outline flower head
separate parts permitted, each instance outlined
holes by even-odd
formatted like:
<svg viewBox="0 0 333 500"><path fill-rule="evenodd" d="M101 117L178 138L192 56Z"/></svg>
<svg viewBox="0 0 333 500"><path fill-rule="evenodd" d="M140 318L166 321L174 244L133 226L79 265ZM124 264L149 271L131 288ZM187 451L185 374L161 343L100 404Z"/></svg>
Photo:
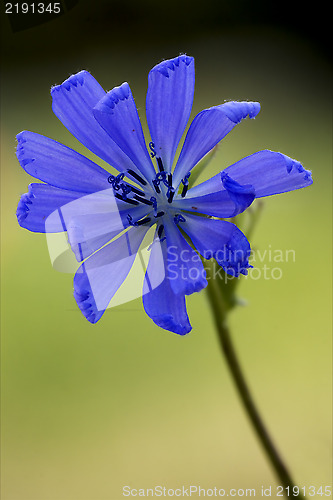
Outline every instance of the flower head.
<svg viewBox="0 0 333 500"><path fill-rule="evenodd" d="M129 84L125 83L106 93L89 72L82 71L70 77L62 84L51 89L53 111L69 131L88 149L120 172L115 176L77 152L55 141L35 133L24 131L18 135L17 157L24 170L44 183L31 183L28 193L22 196L17 209L18 223L31 231L42 232L67 231L70 246L81 264L74 277L74 297L84 316L94 324L100 319L112 298L128 274L147 231L154 225L155 233L143 286L143 303L146 312L158 326L179 334L189 333L191 327L186 311L185 296L201 290L207 285L204 268L198 253L205 258L214 258L226 273L236 276L248 273L250 246L244 234L232 223L221 219L234 217L251 205L254 199L305 187L312 183L311 174L298 162L280 153L264 150L242 159L205 182L189 188L191 171L230 131L246 117L255 118L261 108L258 102L229 102L203 110L192 120L177 160L176 151L189 119L194 95L194 58L183 55L159 64L149 72L146 112L151 139L146 142Z"/></svg>

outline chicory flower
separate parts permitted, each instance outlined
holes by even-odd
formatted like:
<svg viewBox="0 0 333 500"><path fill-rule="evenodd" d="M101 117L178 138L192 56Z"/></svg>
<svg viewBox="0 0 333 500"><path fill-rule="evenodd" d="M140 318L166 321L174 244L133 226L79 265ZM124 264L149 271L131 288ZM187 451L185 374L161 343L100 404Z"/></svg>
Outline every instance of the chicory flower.
<svg viewBox="0 0 333 500"><path fill-rule="evenodd" d="M312 183L311 174L298 162L281 153L264 150L242 159L203 183L189 188L190 171L245 117L255 118L261 108L258 102L229 102L203 110L192 120L177 160L176 151L189 119L194 95L194 58L184 55L157 64L149 73L146 113L151 140L146 142L129 84L125 83L106 93L89 72L83 71L71 76L62 84L51 89L53 111L67 129L89 150L120 172L114 175L75 151L47 137L26 130L18 135L17 157L24 170L44 183L31 183L28 192L22 196L17 209L18 223L33 232L49 232L67 231L69 243L77 259L81 264L74 277L74 297L84 316L93 324L100 319L112 298L129 273L144 238L151 226L156 227L143 287L143 302L145 311L158 326L182 335L192 330L186 310L185 296L201 290L208 284L199 254L206 258L214 258L226 273L236 276L248 273L250 246L245 236L233 223L223 220L240 214L258 198L305 187Z"/></svg>

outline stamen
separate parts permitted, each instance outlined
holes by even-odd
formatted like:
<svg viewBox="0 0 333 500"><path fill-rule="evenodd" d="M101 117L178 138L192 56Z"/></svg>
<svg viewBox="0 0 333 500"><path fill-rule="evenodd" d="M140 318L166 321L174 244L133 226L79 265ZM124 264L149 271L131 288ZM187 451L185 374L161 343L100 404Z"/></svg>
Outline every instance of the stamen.
<svg viewBox="0 0 333 500"><path fill-rule="evenodd" d="M120 194L119 193L115 193L114 196L118 199L127 203L134 205L139 205L139 202L134 200L134 199L129 198L125 197L125 198Z"/></svg>
<svg viewBox="0 0 333 500"><path fill-rule="evenodd" d="M159 186L159 181L156 179L155 179L152 181L156 192L159 194L161 192Z"/></svg>
<svg viewBox="0 0 333 500"><path fill-rule="evenodd" d="M154 148L155 148L155 144L152 142L150 142L149 145L149 147L151 151L151 153L150 153L152 158L154 158L156 156L156 152Z"/></svg>
<svg viewBox="0 0 333 500"><path fill-rule="evenodd" d="M121 173L115 177L114 175L109 175L108 181L112 186L115 192L121 190L123 194L117 193L114 194L116 198L126 202L133 205L137 205L141 202L151 206L152 203L145 198L145 194L143 191L136 188L135 187L123 182L121 182L125 174ZM131 192L138 193L133 196L137 201L133 200L133 198L128 198L127 195ZM137 195L142 195L142 197Z"/></svg>
<svg viewBox="0 0 333 500"><path fill-rule="evenodd" d="M138 200L138 201L147 205L153 205L153 203L151 201L141 197L137 195L134 195L134 199Z"/></svg>
<svg viewBox="0 0 333 500"><path fill-rule="evenodd" d="M123 198L127 198L127 194L129 194L132 190L131 186L127 185L129 184L122 183L120 186L121 190L122 188L123 194Z"/></svg>
<svg viewBox="0 0 333 500"><path fill-rule="evenodd" d="M164 172L164 167L162 161L163 160L159 157L156 157L157 162L160 172Z"/></svg>
<svg viewBox="0 0 333 500"><path fill-rule="evenodd" d="M166 182L166 172L162 171L164 172L158 172L152 182L156 191L159 195L160 191L159 185L162 181L167 187L168 185Z"/></svg>
<svg viewBox="0 0 333 500"><path fill-rule="evenodd" d="M184 187L183 188L181 195L183 198L185 197L188 190L189 181L188 180L191 174L191 172L188 172L185 177L181 181Z"/></svg>
<svg viewBox="0 0 333 500"><path fill-rule="evenodd" d="M152 196L150 199L151 203L153 207L154 213L154 217L156 217L157 211L157 202L156 198Z"/></svg>
<svg viewBox="0 0 333 500"><path fill-rule="evenodd" d="M119 173L115 178L113 183L113 187L115 190L119 190L121 187L123 183L120 182L123 180L125 174L123 173Z"/></svg>
<svg viewBox="0 0 333 500"><path fill-rule="evenodd" d="M134 226L135 224L133 221L133 219L131 215L129 213L127 216L128 222L129 224Z"/></svg>
<svg viewBox="0 0 333 500"><path fill-rule="evenodd" d="M147 217L143 219L137 221L133 221L133 219L131 215L129 214L127 215L128 223L132 226L136 226L134 227L140 226L151 221L151 218L149 217Z"/></svg>
<svg viewBox="0 0 333 500"><path fill-rule="evenodd" d="M167 187L169 187L169 184L167 180L167 173L164 171L160 172L159 171L156 175L156 179L160 181L158 182L163 182L163 184Z"/></svg>
<svg viewBox="0 0 333 500"><path fill-rule="evenodd" d="M177 225L181 222L186 222L186 219L182 216L184 215L178 214L177 213L174 217L174 221Z"/></svg>
<svg viewBox="0 0 333 500"><path fill-rule="evenodd" d="M125 174L123 173L121 173L116 176L112 175L111 174L108 178L108 181L112 186L114 190L119 190L123 185L127 185L123 183L120 182L123 180Z"/></svg>
<svg viewBox="0 0 333 500"><path fill-rule="evenodd" d="M160 225L158 229L158 236L161 240L161 237L163 233L164 229L164 225Z"/></svg>
<svg viewBox="0 0 333 500"><path fill-rule="evenodd" d="M168 203L172 203L173 198L175 194L175 189L171 186L169 186L167 193Z"/></svg>
<svg viewBox="0 0 333 500"><path fill-rule="evenodd" d="M185 197L188 190L188 185L184 185L181 195L182 199L183 198Z"/></svg>
<svg viewBox="0 0 333 500"><path fill-rule="evenodd" d="M172 186L172 173L169 173L168 176L168 185L171 186Z"/></svg>
<svg viewBox="0 0 333 500"><path fill-rule="evenodd" d="M135 172L133 170L129 169L128 171L127 169L127 173L131 175L133 177L140 183L143 185L146 185L147 183L144 179Z"/></svg>
<svg viewBox="0 0 333 500"><path fill-rule="evenodd" d="M135 193L142 196L146 196L145 195L144 191L141 190L136 188L133 186L131 186L131 190Z"/></svg>
<svg viewBox="0 0 333 500"><path fill-rule="evenodd" d="M138 226L142 225L151 221L151 218L149 217L147 217L143 219L136 222L137 227Z"/></svg>

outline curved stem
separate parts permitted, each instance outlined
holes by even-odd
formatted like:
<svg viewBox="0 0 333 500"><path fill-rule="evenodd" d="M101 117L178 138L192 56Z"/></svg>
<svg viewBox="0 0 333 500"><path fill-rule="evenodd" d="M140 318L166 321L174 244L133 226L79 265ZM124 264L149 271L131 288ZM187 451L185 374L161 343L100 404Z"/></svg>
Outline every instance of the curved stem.
<svg viewBox="0 0 333 500"><path fill-rule="evenodd" d="M289 493L295 485L286 466L282 460L265 426L255 405L242 371L238 360L225 319L221 314L221 301L223 298L218 286L217 280L212 279L206 289L209 297L209 301L212 310L220 344L241 400L247 414L274 470L277 477L281 485L285 488L289 487ZM296 498L306 498L300 493L292 497ZM288 496L287 491L284 490L285 495Z"/></svg>

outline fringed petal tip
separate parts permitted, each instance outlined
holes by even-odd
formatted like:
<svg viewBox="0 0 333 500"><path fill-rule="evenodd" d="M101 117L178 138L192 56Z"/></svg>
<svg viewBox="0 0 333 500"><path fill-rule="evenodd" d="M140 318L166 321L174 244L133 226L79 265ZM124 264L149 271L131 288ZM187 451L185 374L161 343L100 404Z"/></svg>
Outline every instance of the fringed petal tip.
<svg viewBox="0 0 333 500"><path fill-rule="evenodd" d="M178 68L181 63L186 65L187 66L194 63L194 58L186 55L181 55L175 58L163 61L152 68L151 72L157 71L164 75L164 76L168 78L170 74L170 72L174 71L177 66Z"/></svg>
<svg viewBox="0 0 333 500"><path fill-rule="evenodd" d="M77 273L74 278L74 293L73 291L74 298L78 306L82 313L89 322L93 324L97 323L102 316L105 311L100 311L97 309L95 301L88 278L86 274L78 272Z"/></svg>
<svg viewBox="0 0 333 500"><path fill-rule="evenodd" d="M30 184L28 188L28 193L23 194L20 199L17 207L16 214L18 222L21 227L25 227L25 221L28 215L30 208L29 210L29 205L31 205L33 201L34 195L32 189L32 185Z"/></svg>
<svg viewBox="0 0 333 500"><path fill-rule="evenodd" d="M286 166L286 167L288 174L295 173L305 174L303 176L304 181L308 181L308 185L311 185L313 182L312 175L311 171L305 169L300 162L291 158L287 156L282 153L278 153L284 158Z"/></svg>
<svg viewBox="0 0 333 500"><path fill-rule="evenodd" d="M22 146L25 141L26 143L26 137L25 139L26 134L29 134L29 132L24 130L17 134L16 137L18 143L17 145L17 149L18 149Z"/></svg>
<svg viewBox="0 0 333 500"><path fill-rule="evenodd" d="M252 119L256 117L259 112L261 107L259 102L245 101L237 102L239 101L231 101L223 104L221 107L226 116L234 123L236 124L240 123L242 119L246 118L247 116Z"/></svg>
<svg viewBox="0 0 333 500"><path fill-rule="evenodd" d="M127 82L125 82L119 86L114 88L105 95L97 104L94 109L103 112L110 113L119 102L119 101L123 101L129 98L132 94L129 86Z"/></svg>
<svg viewBox="0 0 333 500"><path fill-rule="evenodd" d="M26 166L36 160L35 159L35 158L30 157L26 157L26 153L24 144L27 142L28 137L27 136L32 133L27 131L21 131L16 137L17 140L16 153L17 158L21 166L25 171L26 169L27 171Z"/></svg>
<svg viewBox="0 0 333 500"><path fill-rule="evenodd" d="M61 90L65 90L70 91L74 86L75 88L79 85L81 86L83 85L86 78L93 78L89 72L85 70L81 70L81 71L77 73L72 75L68 78L61 84L59 85L55 85L51 87L51 95L56 92L60 91Z"/></svg>
<svg viewBox="0 0 333 500"><path fill-rule="evenodd" d="M177 334L183 336L189 333L192 329L192 328L188 320L185 324L181 324L177 322L172 314L163 314L165 315L150 316L153 322L158 326L164 329Z"/></svg>

